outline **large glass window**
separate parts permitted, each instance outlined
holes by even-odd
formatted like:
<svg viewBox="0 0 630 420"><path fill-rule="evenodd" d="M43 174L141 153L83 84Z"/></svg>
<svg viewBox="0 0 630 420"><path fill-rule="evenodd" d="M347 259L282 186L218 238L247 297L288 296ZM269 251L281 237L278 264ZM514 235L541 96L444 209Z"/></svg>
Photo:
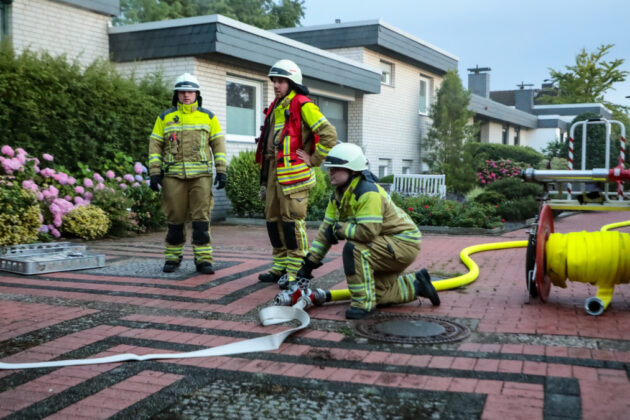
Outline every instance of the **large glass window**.
<svg viewBox="0 0 630 420"><path fill-rule="evenodd" d="M424 77L420 77L419 100L419 113L425 115L429 114L430 106L430 79Z"/></svg>
<svg viewBox="0 0 630 420"><path fill-rule="evenodd" d="M347 142L347 102L313 95L309 96L319 108L322 113L332 125L334 125L337 131L338 141Z"/></svg>
<svg viewBox="0 0 630 420"><path fill-rule="evenodd" d="M253 81L234 77L228 77L226 83L226 103L227 107L226 118L226 132L229 140L253 141L256 135L261 122L261 115L262 111L261 106L262 100L261 96L262 86L260 82Z"/></svg>

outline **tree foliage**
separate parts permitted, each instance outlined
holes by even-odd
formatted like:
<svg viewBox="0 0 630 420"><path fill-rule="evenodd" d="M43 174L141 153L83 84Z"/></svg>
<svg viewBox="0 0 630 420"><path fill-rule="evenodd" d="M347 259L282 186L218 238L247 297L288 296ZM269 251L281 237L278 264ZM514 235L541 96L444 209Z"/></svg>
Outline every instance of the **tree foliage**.
<svg viewBox="0 0 630 420"><path fill-rule="evenodd" d="M610 89L614 89L614 84L625 81L628 71L620 70L625 60L623 59L603 60L615 44L606 44L598 47L597 51L589 53L584 48L575 56L575 64L565 66L565 71L550 69L550 74L555 88L553 95L545 95L540 98L541 102L554 104L577 103L601 103L612 108L617 106L606 101L604 96Z"/></svg>
<svg viewBox="0 0 630 420"><path fill-rule="evenodd" d="M270 29L286 27L296 27L304 16L304 0L237 0L121 0L121 14L113 19L114 25L119 25L190 17L214 14L220 14L263 29Z"/></svg>
<svg viewBox="0 0 630 420"><path fill-rule="evenodd" d="M474 113L467 109L470 99L470 92L464 89L456 70L451 70L445 74L443 81L436 95L436 101L429 112L433 122L425 140L427 148L424 159L433 172L444 173L448 190L453 192L464 193L474 186L476 182L476 177L472 154L468 145L474 141L477 127L468 123Z"/></svg>

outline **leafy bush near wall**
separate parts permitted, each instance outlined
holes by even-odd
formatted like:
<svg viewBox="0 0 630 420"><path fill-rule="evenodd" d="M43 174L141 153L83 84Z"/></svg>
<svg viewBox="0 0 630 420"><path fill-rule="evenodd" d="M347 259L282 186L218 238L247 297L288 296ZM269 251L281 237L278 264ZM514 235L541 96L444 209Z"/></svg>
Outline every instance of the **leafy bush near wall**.
<svg viewBox="0 0 630 420"><path fill-rule="evenodd" d="M466 202L462 203L452 200L447 200L436 197L423 195L404 197L398 194L394 193L392 199L396 205L408 213L414 222L420 226L476 227L479 228L493 228L501 225L500 217L497 216L495 207L480 203L474 202Z"/></svg>
<svg viewBox="0 0 630 420"><path fill-rule="evenodd" d="M2 210L0 213L0 246L13 245L23 243L36 242L41 223L39 206L36 198L33 193L23 189L19 184L6 179L0 179L0 207Z"/></svg>
<svg viewBox="0 0 630 420"><path fill-rule="evenodd" d="M482 165L486 159L487 160L497 161L503 159L510 160L514 162L522 162L534 167L543 159L543 155L532 148L527 146L518 146L488 143L471 143L470 145L475 161Z"/></svg>
<svg viewBox="0 0 630 420"><path fill-rule="evenodd" d="M77 162L81 162L94 170L102 170L110 162L116 161L117 152L123 151L134 161L146 162L149 137L158 113L170 106L171 92L160 76L136 80L119 75L107 61L97 61L84 70L76 63L69 63L65 57L52 57L45 53L41 55L28 51L17 55L7 41L0 43L0 110L3 144L28 150L32 155L51 154L56 157L56 163L72 171L78 170Z"/></svg>
<svg viewBox="0 0 630 420"><path fill-rule="evenodd" d="M264 201L260 200L259 196L260 188L260 170L255 160L255 151L247 150L249 151L241 151L237 156L233 157L227 169L227 175L226 194L232 204L232 211L238 216L249 216L262 215L264 212Z"/></svg>
<svg viewBox="0 0 630 420"><path fill-rule="evenodd" d="M106 213L100 208L93 205L76 207L64 216L63 230L65 234L81 238L87 240L99 239L106 235L110 228L111 224L110 220Z"/></svg>

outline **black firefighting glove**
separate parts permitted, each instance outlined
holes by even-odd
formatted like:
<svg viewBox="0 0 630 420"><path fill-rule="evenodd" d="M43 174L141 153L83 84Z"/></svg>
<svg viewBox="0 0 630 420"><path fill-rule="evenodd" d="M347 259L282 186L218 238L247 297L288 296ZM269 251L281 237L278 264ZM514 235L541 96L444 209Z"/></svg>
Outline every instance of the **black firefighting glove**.
<svg viewBox="0 0 630 420"><path fill-rule="evenodd" d="M310 254L306 254L308 255L304 257L301 267L296 274L296 277L300 278L300 277L309 279L313 279L312 272L313 270L323 265L320 263L316 263L312 261L308 258Z"/></svg>
<svg viewBox="0 0 630 420"><path fill-rule="evenodd" d="M333 244L333 245L338 243L338 237L337 237L335 232L336 228L336 224L330 224L327 228L325 232L325 236L327 241L331 244Z"/></svg>
<svg viewBox="0 0 630 420"><path fill-rule="evenodd" d="M216 189L219 190L224 188L226 184L227 177L225 173L217 173L215 178L214 185L216 185Z"/></svg>
<svg viewBox="0 0 630 420"><path fill-rule="evenodd" d="M154 191L159 191L160 187L162 184L163 177L162 173L157 175L151 175L150 178L150 188Z"/></svg>

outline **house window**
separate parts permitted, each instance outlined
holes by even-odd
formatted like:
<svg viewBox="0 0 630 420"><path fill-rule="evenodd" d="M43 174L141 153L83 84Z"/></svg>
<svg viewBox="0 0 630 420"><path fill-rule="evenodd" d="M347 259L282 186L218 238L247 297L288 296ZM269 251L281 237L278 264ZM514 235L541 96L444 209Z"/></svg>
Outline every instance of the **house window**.
<svg viewBox="0 0 630 420"><path fill-rule="evenodd" d="M337 100L314 95L310 95L310 97L330 123L336 128L338 140L345 143L347 140L347 129L348 123L347 110L348 106L346 101Z"/></svg>
<svg viewBox="0 0 630 420"><path fill-rule="evenodd" d="M419 96L419 113L423 115L428 115L430 108L430 79L424 77L420 77Z"/></svg>
<svg viewBox="0 0 630 420"><path fill-rule="evenodd" d="M392 173L392 164L391 159L379 159L379 178L381 178L388 175Z"/></svg>
<svg viewBox="0 0 630 420"><path fill-rule="evenodd" d="M520 127L515 127L514 130L514 145L519 145L520 143Z"/></svg>
<svg viewBox="0 0 630 420"><path fill-rule="evenodd" d="M384 61L380 61L381 77L381 83L385 85L393 86L393 65L390 63Z"/></svg>
<svg viewBox="0 0 630 420"><path fill-rule="evenodd" d="M402 159L402 174L410 174L411 172L411 168L413 161L404 159L403 161Z"/></svg>
<svg viewBox="0 0 630 420"><path fill-rule="evenodd" d="M508 139L509 125L505 123L502 126L502 144L508 145Z"/></svg>
<svg viewBox="0 0 630 420"><path fill-rule="evenodd" d="M254 141L258 128L261 124L262 106L262 84L255 81L233 77L228 77L226 81L226 131L228 140L245 141Z"/></svg>

